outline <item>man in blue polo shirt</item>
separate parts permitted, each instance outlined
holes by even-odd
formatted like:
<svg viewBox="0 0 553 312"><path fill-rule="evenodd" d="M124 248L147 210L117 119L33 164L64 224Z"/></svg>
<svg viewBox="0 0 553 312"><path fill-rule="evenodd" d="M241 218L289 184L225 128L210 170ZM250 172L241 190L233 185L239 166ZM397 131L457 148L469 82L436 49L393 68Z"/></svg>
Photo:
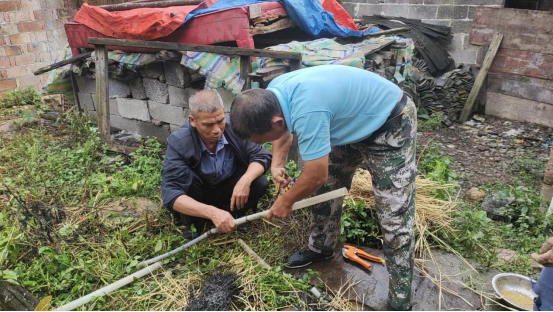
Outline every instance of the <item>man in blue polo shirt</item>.
<svg viewBox="0 0 553 312"><path fill-rule="evenodd" d="M396 85L377 75L361 69L337 65L324 65L299 70L282 75L273 80L266 90L256 89L243 92L233 102L230 115L232 129L237 136L258 143L273 142L271 173L275 183L284 189L290 181L286 176L285 161L293 139L292 132L297 135L300 153L304 163L304 169L292 188L278 199L271 208L268 217L286 218L292 214L292 204L317 192L322 193L344 187L350 188L355 171L362 165L371 173L374 190L377 216L383 233L385 253L390 276L389 308L393 310L406 310L411 308L411 286L414 266L415 166L416 106ZM288 260L288 267L301 267L313 262L332 258L335 246L339 238L342 207L342 198L313 207L310 239L307 248L294 253Z"/></svg>

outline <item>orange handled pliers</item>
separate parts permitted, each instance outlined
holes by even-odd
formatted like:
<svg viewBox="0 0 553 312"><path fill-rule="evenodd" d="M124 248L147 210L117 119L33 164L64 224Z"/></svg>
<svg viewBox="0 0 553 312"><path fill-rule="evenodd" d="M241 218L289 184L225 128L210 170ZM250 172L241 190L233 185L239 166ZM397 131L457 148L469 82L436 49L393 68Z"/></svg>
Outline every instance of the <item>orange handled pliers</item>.
<svg viewBox="0 0 553 312"><path fill-rule="evenodd" d="M360 258L361 257L371 261L380 263L385 264L385 260L379 257L374 256L369 254L364 251L349 245L344 245L342 249L342 254L345 258L356 262L371 271L372 265L365 261Z"/></svg>

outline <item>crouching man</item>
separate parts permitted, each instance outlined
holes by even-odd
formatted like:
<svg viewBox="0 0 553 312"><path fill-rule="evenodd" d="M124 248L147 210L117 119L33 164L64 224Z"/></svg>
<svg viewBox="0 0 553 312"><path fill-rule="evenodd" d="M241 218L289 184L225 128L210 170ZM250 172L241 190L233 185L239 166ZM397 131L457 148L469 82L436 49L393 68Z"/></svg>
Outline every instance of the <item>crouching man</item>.
<svg viewBox="0 0 553 312"><path fill-rule="evenodd" d="M189 225L193 225L199 233L214 225L220 232L227 233L235 228L234 219L243 216L250 209L255 210L258 201L266 191L268 183L264 173L271 165L271 154L262 146L239 138L234 135L225 117L221 97L214 91L204 90L194 95L189 101L190 113L188 121L168 137L166 157L163 163L162 178L162 197L164 206L168 208L177 219L185 219ZM196 235L184 235L190 239Z"/></svg>

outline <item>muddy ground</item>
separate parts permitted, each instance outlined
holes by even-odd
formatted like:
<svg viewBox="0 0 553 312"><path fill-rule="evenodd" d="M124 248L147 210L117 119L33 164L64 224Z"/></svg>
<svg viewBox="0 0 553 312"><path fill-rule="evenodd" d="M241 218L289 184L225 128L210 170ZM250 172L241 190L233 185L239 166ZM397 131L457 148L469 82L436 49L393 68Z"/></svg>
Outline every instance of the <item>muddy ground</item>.
<svg viewBox="0 0 553 312"><path fill-rule="evenodd" d="M429 142L438 144L444 154L453 159L453 171L460 175L459 181L463 190L497 182L511 184L521 181L527 184L533 184L536 190L540 190L543 177L543 172L539 165L543 166L547 162L553 140L553 129L533 124L514 121L489 116L485 116L483 122L472 119L462 124L455 124L450 127L442 126L431 132L419 132L419 144L421 148ZM520 171L529 171L532 173L524 175Z"/></svg>

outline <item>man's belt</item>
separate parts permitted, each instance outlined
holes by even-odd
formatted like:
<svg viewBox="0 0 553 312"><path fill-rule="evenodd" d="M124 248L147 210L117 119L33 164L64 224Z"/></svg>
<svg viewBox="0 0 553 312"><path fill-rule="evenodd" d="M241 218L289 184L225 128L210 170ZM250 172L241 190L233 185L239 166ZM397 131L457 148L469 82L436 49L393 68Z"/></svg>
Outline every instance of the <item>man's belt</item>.
<svg viewBox="0 0 553 312"><path fill-rule="evenodd" d="M408 96L404 92L402 97L397 103L384 124L371 135L372 136L383 133L397 126L401 123L402 118L401 118L404 111L405 106L407 102Z"/></svg>

